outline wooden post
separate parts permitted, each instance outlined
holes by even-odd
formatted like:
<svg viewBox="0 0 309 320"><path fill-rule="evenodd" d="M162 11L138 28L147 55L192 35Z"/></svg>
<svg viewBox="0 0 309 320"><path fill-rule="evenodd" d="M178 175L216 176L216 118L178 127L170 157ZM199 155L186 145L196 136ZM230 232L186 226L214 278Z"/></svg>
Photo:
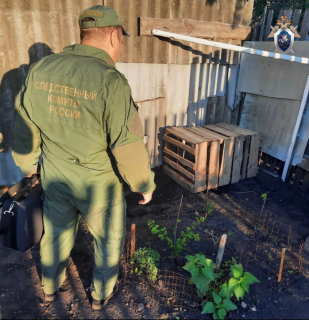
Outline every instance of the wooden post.
<svg viewBox="0 0 309 320"><path fill-rule="evenodd" d="M266 41L267 41L268 36L269 36L272 24L273 17L274 13L274 10L269 10L267 19L267 23L265 31L263 40Z"/></svg>
<svg viewBox="0 0 309 320"><path fill-rule="evenodd" d="M225 234L223 234L220 241L219 249L217 254L216 263L216 271L218 272L220 268L222 261L223 256L225 249L226 242L227 238L227 235Z"/></svg>
<svg viewBox="0 0 309 320"><path fill-rule="evenodd" d="M301 14L302 10L303 9L296 9L294 12L292 24L295 27L297 27L299 24ZM300 28L298 28L299 33L300 32Z"/></svg>
<svg viewBox="0 0 309 320"><path fill-rule="evenodd" d="M132 259L135 252L136 235L135 232L136 229L136 225L134 224L132 224L131 229L131 241L130 254L130 258Z"/></svg>
<svg viewBox="0 0 309 320"><path fill-rule="evenodd" d="M280 284L281 280L282 274L284 262L286 249L287 248L283 248L282 251L281 261L280 266L278 278L278 281Z"/></svg>
<svg viewBox="0 0 309 320"><path fill-rule="evenodd" d="M299 40L305 41L308 34L309 15L309 9L306 9L304 15L302 22L302 26L300 31L300 35L301 39Z"/></svg>
<svg viewBox="0 0 309 320"><path fill-rule="evenodd" d="M264 9L263 15L261 20L260 27L259 41L262 41L263 39L264 30L266 18L267 12L267 6L265 6Z"/></svg>

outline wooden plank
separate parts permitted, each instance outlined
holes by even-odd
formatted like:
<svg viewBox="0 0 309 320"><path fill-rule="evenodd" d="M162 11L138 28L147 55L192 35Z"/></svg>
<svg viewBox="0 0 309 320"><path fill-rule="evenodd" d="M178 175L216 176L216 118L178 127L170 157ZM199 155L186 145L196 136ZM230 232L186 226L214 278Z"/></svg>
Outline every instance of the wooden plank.
<svg viewBox="0 0 309 320"><path fill-rule="evenodd" d="M261 26L259 38L259 41L262 41L263 39L264 28L266 19L267 11L267 6L265 6L264 9L262 17L262 20L260 26Z"/></svg>
<svg viewBox="0 0 309 320"><path fill-rule="evenodd" d="M292 23L293 26L296 27L299 25L301 13L302 11L302 9L296 9L294 12ZM300 29L299 27L298 29Z"/></svg>
<svg viewBox="0 0 309 320"><path fill-rule="evenodd" d="M216 188L219 186L219 162L220 142L218 141L212 141L211 143L210 150L208 168L208 181L207 188L208 190Z"/></svg>
<svg viewBox="0 0 309 320"><path fill-rule="evenodd" d="M250 135L259 134L259 133L242 127L234 125L235 124L221 123L217 123L216 126L219 126L228 130L234 131L242 135Z"/></svg>
<svg viewBox="0 0 309 320"><path fill-rule="evenodd" d="M243 154L243 149L244 137L242 136L235 138L234 153L233 157L232 174L231 182L232 184L238 182L240 179L240 173L242 160Z"/></svg>
<svg viewBox="0 0 309 320"><path fill-rule="evenodd" d="M249 160L247 170L247 178L255 177L257 174L258 169L259 153L260 140L260 136L259 134L257 135L253 135L251 138L250 150L249 155Z"/></svg>
<svg viewBox="0 0 309 320"><path fill-rule="evenodd" d="M278 178L279 176L280 175L271 172L266 169L265 169L261 167L260 166L259 170L269 175L275 177L273 178Z"/></svg>
<svg viewBox="0 0 309 320"><path fill-rule="evenodd" d="M173 152L165 147L164 146L163 152L171 156L180 162L184 165L194 170L195 170L195 163L192 162L183 158L179 155Z"/></svg>
<svg viewBox="0 0 309 320"><path fill-rule="evenodd" d="M132 259L134 255L135 251L136 239L136 225L134 224L132 224L131 229L131 239L130 254L130 258Z"/></svg>
<svg viewBox="0 0 309 320"><path fill-rule="evenodd" d="M220 38L221 39L229 39L250 40L251 28L238 25L217 22L203 21L187 19L171 19L149 18L144 18L140 17L140 25L139 32L140 36L152 36L151 31L153 29L157 29L161 30L199 38L208 39Z"/></svg>
<svg viewBox="0 0 309 320"><path fill-rule="evenodd" d="M241 179L245 179L247 176L247 168L249 157L250 144L251 140L251 136L245 136L244 143L243 155L241 169Z"/></svg>
<svg viewBox="0 0 309 320"><path fill-rule="evenodd" d="M176 136L181 139L184 139L191 143L195 144L200 143L206 141L206 139L187 130L181 127L170 127L172 128L167 128L165 132L168 133L174 134Z"/></svg>
<svg viewBox="0 0 309 320"><path fill-rule="evenodd" d="M309 19L309 9L306 9L304 15L302 23L302 25L300 33L300 38L301 36L300 40L305 41L308 33Z"/></svg>
<svg viewBox="0 0 309 320"><path fill-rule="evenodd" d="M166 165L163 165L163 172L183 187L191 192L196 193L194 184L185 179L178 174ZM203 191L202 189L201 191Z"/></svg>
<svg viewBox="0 0 309 320"><path fill-rule="evenodd" d="M204 142L197 145L196 163L195 176L195 192L199 192L205 190L206 188L206 184L207 172L206 168L207 164L207 151L209 143L208 142Z"/></svg>
<svg viewBox="0 0 309 320"><path fill-rule="evenodd" d="M267 19L267 23L264 36L264 41L267 41L267 39L271 31L272 22L274 13L274 10L269 10Z"/></svg>
<svg viewBox="0 0 309 320"><path fill-rule="evenodd" d="M195 155L196 151L196 150L183 143L168 136L166 135L168 134L164 134L163 136L163 140L169 143L181 148L191 154Z"/></svg>
<svg viewBox="0 0 309 320"><path fill-rule="evenodd" d="M240 136L240 134L233 131L228 130L223 128L216 125L204 125L203 127L207 129L218 133L227 137L236 137Z"/></svg>
<svg viewBox="0 0 309 320"><path fill-rule="evenodd" d="M278 20L281 20L282 15L283 16L287 16L287 19L290 20L292 15L293 10L287 9L285 10L281 10L279 11Z"/></svg>
<svg viewBox="0 0 309 320"><path fill-rule="evenodd" d="M195 180L195 175L189 172L189 171L182 167L178 164L167 158L168 157L163 156L163 161L176 170L180 172L194 182Z"/></svg>
<svg viewBox="0 0 309 320"><path fill-rule="evenodd" d="M232 138L227 138L225 139L223 151L221 164L219 172L219 186L221 186L229 184L231 180L232 165L234 144L234 137L230 137Z"/></svg>
<svg viewBox="0 0 309 320"><path fill-rule="evenodd" d="M208 130L203 127L187 127L186 129L199 135L209 140L210 141L220 141L220 143L224 143L223 142L225 138L224 136L218 134Z"/></svg>

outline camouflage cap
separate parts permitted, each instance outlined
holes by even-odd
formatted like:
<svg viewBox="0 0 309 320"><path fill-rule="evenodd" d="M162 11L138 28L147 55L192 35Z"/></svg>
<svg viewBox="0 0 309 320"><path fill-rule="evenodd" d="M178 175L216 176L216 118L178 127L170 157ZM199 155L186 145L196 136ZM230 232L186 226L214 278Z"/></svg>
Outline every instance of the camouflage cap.
<svg viewBox="0 0 309 320"><path fill-rule="evenodd" d="M101 27L116 26L120 26L122 27L123 35L128 36L130 36L129 35L122 26L117 13L116 11L109 7L101 5L95 5L93 6L88 8L83 12L79 18L79 23L80 29L97 28ZM94 20L92 21L81 21L86 18L91 18Z"/></svg>

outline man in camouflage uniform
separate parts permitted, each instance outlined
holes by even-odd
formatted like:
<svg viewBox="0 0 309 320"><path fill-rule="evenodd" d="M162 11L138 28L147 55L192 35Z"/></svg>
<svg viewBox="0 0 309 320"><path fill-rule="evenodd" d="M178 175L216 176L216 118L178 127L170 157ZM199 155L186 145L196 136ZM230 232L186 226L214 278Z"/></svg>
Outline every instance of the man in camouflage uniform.
<svg viewBox="0 0 309 320"><path fill-rule="evenodd" d="M115 11L108 7L97 5L85 10L79 19L81 34L81 44L64 47L64 52L46 57L32 66L25 83L16 101L17 112L13 154L16 163L26 176L36 172L39 159L42 152L41 177L44 193L43 207L44 233L41 244L42 283L46 301L53 301L65 279L66 269L77 232L79 217L82 216L94 238L94 264L91 291L93 300L92 307L97 310L104 305L112 294L118 277L118 264L123 245L125 230L125 212L126 208L122 183L123 179L130 186L131 190L143 194L143 199L138 203L145 204L150 201L155 188L154 177L149 165L149 158L143 142L143 129L126 78L116 70L115 65L118 59L123 35L128 36L121 24Z"/></svg>

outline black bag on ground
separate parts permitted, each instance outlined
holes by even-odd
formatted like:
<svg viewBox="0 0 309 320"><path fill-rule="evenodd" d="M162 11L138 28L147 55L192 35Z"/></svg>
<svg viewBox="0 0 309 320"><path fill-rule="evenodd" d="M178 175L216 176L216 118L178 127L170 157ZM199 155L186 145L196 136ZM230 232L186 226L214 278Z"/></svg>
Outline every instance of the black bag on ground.
<svg viewBox="0 0 309 320"><path fill-rule="evenodd" d="M3 245L16 250L24 252L39 242L43 234L42 202L41 198L43 192L41 183L36 184L33 188L32 185L39 179L38 175L33 175L32 177L23 179L18 183L12 187L4 194L0 198L0 208L2 208L2 212L0 212L0 235L3 235Z"/></svg>

